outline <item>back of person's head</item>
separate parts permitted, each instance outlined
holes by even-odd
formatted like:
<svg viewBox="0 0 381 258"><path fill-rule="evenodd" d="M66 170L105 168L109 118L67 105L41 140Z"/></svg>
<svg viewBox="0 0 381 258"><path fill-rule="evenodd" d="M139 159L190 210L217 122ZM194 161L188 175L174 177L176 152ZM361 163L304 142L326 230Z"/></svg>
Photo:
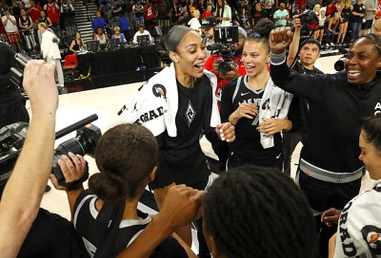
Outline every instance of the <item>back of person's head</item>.
<svg viewBox="0 0 381 258"><path fill-rule="evenodd" d="M364 138L365 139L367 143L372 144L376 151L377 151L381 153L381 136L380 138L381 130L381 113L378 114L366 120L364 124L363 123L362 131Z"/></svg>
<svg viewBox="0 0 381 258"><path fill-rule="evenodd" d="M316 39L310 38L305 39L307 40L303 40L300 44L300 50L304 45L309 44L316 44L314 45L318 46L320 52L321 50L321 46L320 42Z"/></svg>
<svg viewBox="0 0 381 258"><path fill-rule="evenodd" d="M272 258L276 257L295 258L303 258L314 257L316 240L315 224L313 216L306 199L300 190L289 176L271 168L242 167L225 172L214 182L205 195L203 203L204 232L209 247L214 257L243 258Z"/></svg>
<svg viewBox="0 0 381 258"><path fill-rule="evenodd" d="M275 28L274 22L267 18L265 18L260 20L259 20L257 24L253 27L253 29L252 33L257 33L262 37L266 37L268 40L271 30Z"/></svg>
<svg viewBox="0 0 381 258"><path fill-rule="evenodd" d="M97 196L103 200L112 202L123 201L127 198L133 198L140 195L149 181L149 176L156 166L158 149L157 142L155 138L151 132L143 126L132 124L122 124L109 129L99 140L96 147L95 156L96 163L100 172L91 176L89 180L89 187Z"/></svg>
<svg viewBox="0 0 381 258"><path fill-rule="evenodd" d="M164 38L164 45L167 51L169 52L171 51L177 53L177 47L180 42L184 36L186 34L189 32L194 31L194 30L188 27L180 25L175 25L168 31Z"/></svg>

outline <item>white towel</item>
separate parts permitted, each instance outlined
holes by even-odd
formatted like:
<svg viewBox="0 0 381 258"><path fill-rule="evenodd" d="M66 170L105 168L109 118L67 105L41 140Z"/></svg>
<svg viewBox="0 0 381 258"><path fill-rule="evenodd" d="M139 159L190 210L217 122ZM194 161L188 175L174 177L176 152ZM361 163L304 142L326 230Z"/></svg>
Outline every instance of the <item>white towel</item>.
<svg viewBox="0 0 381 258"><path fill-rule="evenodd" d="M143 125L151 131L156 137L166 130L170 137L177 137L177 130L175 120L178 108L178 92L177 88L174 64L172 63L170 67L166 67L160 72L154 76L148 81L135 93L118 114L120 115L125 123L138 123ZM220 122L220 116L219 114L216 100L213 93L212 114L211 113L210 127L216 127ZM214 94L217 82L215 75L204 69L204 74L209 78L212 88Z"/></svg>

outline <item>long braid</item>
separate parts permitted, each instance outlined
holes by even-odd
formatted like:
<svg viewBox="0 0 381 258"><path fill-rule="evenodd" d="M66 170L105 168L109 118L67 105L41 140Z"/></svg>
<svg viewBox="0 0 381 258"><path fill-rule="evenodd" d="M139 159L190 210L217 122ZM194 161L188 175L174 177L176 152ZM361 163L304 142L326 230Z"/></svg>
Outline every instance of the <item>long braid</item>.
<svg viewBox="0 0 381 258"><path fill-rule="evenodd" d="M288 176L268 168L243 167L231 170L219 177L206 194L204 204L204 217L206 229L212 236L218 248L227 256L240 258L255 257L261 258L286 257L301 258L311 257L315 242L314 220L306 200L303 194Z"/></svg>

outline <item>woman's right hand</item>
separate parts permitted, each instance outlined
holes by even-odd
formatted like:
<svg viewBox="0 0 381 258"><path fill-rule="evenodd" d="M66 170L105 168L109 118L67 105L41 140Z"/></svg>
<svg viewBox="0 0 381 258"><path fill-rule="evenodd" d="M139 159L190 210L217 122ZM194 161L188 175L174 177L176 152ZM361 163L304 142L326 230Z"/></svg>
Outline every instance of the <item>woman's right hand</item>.
<svg viewBox="0 0 381 258"><path fill-rule="evenodd" d="M272 53L276 54L280 54L284 52L287 47L291 44L293 36L293 32L292 32L290 27L280 27L273 29L270 33L270 46Z"/></svg>
<svg viewBox="0 0 381 258"><path fill-rule="evenodd" d="M239 106L234 113L235 118L238 119L244 118L253 119L258 113L258 108L256 104L243 103L239 105Z"/></svg>
<svg viewBox="0 0 381 258"><path fill-rule="evenodd" d="M321 216L321 222L325 223L328 227L330 227L334 224L337 224L341 213L341 211L334 208L331 208L327 210L323 212L323 213Z"/></svg>

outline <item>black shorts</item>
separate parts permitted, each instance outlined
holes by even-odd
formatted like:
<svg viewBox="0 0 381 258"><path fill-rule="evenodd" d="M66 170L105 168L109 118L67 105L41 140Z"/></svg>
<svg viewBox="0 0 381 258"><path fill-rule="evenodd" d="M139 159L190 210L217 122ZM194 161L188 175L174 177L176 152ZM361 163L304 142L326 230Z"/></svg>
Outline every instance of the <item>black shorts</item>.
<svg viewBox="0 0 381 258"><path fill-rule="evenodd" d="M373 23L373 19L371 20L366 20L366 22L364 23L362 23L361 29L365 30L366 29L371 29Z"/></svg>
<svg viewBox="0 0 381 258"><path fill-rule="evenodd" d="M297 172L298 174L298 181L300 188L305 194L312 209L317 212L323 212L330 208L343 209L346 204L347 203L358 194L361 186L361 178L351 182L347 183L334 183L322 181L311 177L307 175L299 168Z"/></svg>

